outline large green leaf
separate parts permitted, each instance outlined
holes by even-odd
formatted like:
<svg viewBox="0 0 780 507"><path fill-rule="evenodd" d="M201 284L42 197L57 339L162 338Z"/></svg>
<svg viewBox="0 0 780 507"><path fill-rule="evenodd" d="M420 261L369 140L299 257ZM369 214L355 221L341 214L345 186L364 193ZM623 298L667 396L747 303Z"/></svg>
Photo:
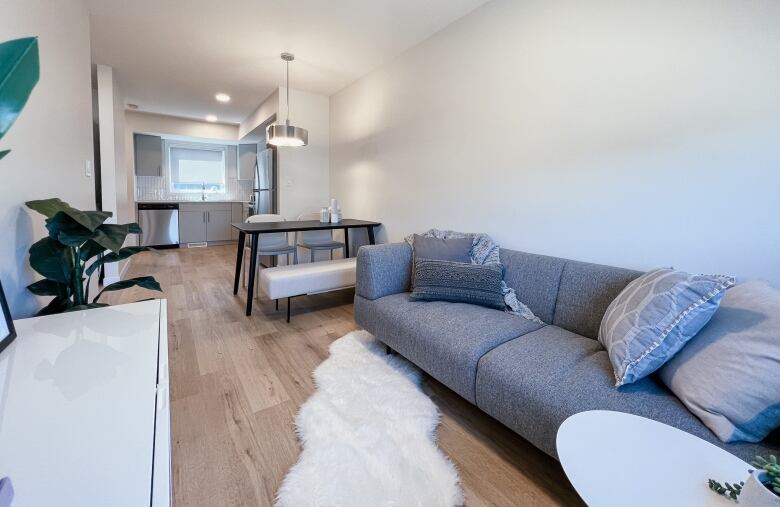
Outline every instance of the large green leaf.
<svg viewBox="0 0 780 507"><path fill-rule="evenodd" d="M22 110L39 78L39 59L37 38L30 37L10 41L0 44L0 138L2 138L15 121ZM0 154L0 159L6 153Z"/></svg>
<svg viewBox="0 0 780 507"><path fill-rule="evenodd" d="M0 150L0 160L4 157L9 153L10 153L10 150Z"/></svg>
<svg viewBox="0 0 780 507"><path fill-rule="evenodd" d="M69 285L49 279L42 279L27 286L27 289L35 295L44 296L51 296L68 297L68 293Z"/></svg>
<svg viewBox="0 0 780 507"><path fill-rule="evenodd" d="M121 290L136 286L148 289L162 292L160 284L151 276L144 276L120 281L106 287L94 298L93 302L96 302L104 292Z"/></svg>
<svg viewBox="0 0 780 507"><path fill-rule="evenodd" d="M64 212L58 212L52 217L46 219L46 227L51 237L68 246L79 247L87 241L91 239L95 233L80 224Z"/></svg>
<svg viewBox="0 0 780 507"><path fill-rule="evenodd" d="M101 245L93 240L89 240L83 244L80 251L80 258L82 262L85 262L97 255L106 251L106 248Z"/></svg>
<svg viewBox="0 0 780 507"><path fill-rule="evenodd" d="M108 263L112 263L121 261L143 251L152 251L151 247L140 246L138 247L126 247L122 248L116 253L110 253L103 256L103 257L96 260L86 269L85 274L88 276L92 275L102 265Z"/></svg>
<svg viewBox="0 0 780 507"><path fill-rule="evenodd" d="M75 266L75 261L70 249L51 237L46 237L31 245L29 252L30 256L29 261L32 268L37 272L48 279L67 284L71 282Z"/></svg>
<svg viewBox="0 0 780 507"><path fill-rule="evenodd" d="M47 305L37 313L38 316L54 314L65 312L69 308L73 306L72 300L62 297L54 297Z"/></svg>
<svg viewBox="0 0 780 507"><path fill-rule="evenodd" d="M105 224L101 225L95 230L95 234L93 240L105 248L113 252L118 253L122 246L128 234L136 234L142 232L137 223L134 223L120 225L116 224Z"/></svg>
<svg viewBox="0 0 780 507"><path fill-rule="evenodd" d="M40 213L50 219L60 212L64 213L82 226L86 228L90 231L94 231L110 217L112 216L112 212L100 211L82 211L72 207L67 203L57 198L29 201L26 204L29 208Z"/></svg>

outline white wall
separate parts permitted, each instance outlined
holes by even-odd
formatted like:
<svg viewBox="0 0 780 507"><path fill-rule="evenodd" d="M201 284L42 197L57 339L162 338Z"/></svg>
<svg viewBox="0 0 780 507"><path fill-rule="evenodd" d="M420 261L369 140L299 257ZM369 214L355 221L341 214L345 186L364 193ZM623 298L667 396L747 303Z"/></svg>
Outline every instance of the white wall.
<svg viewBox="0 0 780 507"><path fill-rule="evenodd" d="M39 36L41 77L20 117L0 143L3 148L13 150L0 163L0 229L2 236L0 243L0 275L14 318L30 316L42 306L42 302L28 293L24 287L38 278L27 264L27 252L30 245L46 234L43 217L27 210L23 203L28 200L58 197L81 209L95 209L94 180L85 176L85 161L93 159L90 49L88 12L80 0L65 2L57 0L3 0L1 5L0 41L29 36Z"/></svg>
<svg viewBox="0 0 780 507"><path fill-rule="evenodd" d="M302 214L316 211L329 204L329 159L330 125L329 99L321 95L290 89L291 113L291 124L306 128L309 134L308 145L304 147L278 147L278 152L279 213L292 221ZM282 121L286 110L286 97L280 88L279 93L280 100L278 121Z"/></svg>
<svg viewBox="0 0 780 507"><path fill-rule="evenodd" d="M279 147L277 151L278 157L279 213L290 220L296 219L299 215L317 210L329 204L330 168L330 100L322 95L290 89L290 120L293 125L307 128L309 135L309 144L304 147ZM276 116L276 122L285 122L287 110L287 98L285 88L279 88L266 99L239 126L239 136L243 137Z"/></svg>
<svg viewBox="0 0 780 507"><path fill-rule="evenodd" d="M780 3L776 0L663 0L612 2L494 0L331 97L331 190L342 201L346 217L380 220L386 225L383 237L395 242L408 233L434 227L487 232L505 247L640 269L671 265L696 272L730 273L780 282L780 192Z"/></svg>
<svg viewBox="0 0 780 507"><path fill-rule="evenodd" d="M238 133L239 139L243 138L253 131L257 127L261 125L279 113L280 104L279 100L280 88L272 93L246 118L240 124Z"/></svg>
<svg viewBox="0 0 780 507"><path fill-rule="evenodd" d="M95 69L98 98L98 110L100 141L101 185L102 209L114 213L108 222L122 224L135 221L133 206L132 191L128 185L125 145L124 99L114 71L110 66L97 64ZM105 265L105 285L111 284L119 280L121 272L127 262L127 260ZM134 245L137 241L129 236L127 243Z"/></svg>

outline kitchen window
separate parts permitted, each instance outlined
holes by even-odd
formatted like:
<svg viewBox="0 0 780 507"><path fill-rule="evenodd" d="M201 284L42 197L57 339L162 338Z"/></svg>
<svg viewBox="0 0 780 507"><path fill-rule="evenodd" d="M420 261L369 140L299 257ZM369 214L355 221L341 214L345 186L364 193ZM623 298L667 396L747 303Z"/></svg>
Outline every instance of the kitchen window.
<svg viewBox="0 0 780 507"><path fill-rule="evenodd" d="M227 147L219 145L169 143L167 153L170 172L170 187L172 192L179 193L199 193L203 192L220 194L225 193L226 175L226 153Z"/></svg>

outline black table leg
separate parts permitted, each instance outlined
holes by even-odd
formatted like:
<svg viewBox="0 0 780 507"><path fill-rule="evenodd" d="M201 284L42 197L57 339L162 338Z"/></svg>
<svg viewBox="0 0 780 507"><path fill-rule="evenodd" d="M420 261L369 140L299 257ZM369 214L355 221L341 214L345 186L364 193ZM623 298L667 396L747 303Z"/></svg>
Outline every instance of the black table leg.
<svg viewBox="0 0 780 507"><path fill-rule="evenodd" d="M241 266L244 254L245 240L246 233L240 230L238 240L238 248L236 260L235 274L234 285L234 294L238 293L239 282L240 276Z"/></svg>
<svg viewBox="0 0 780 507"><path fill-rule="evenodd" d="M373 245L375 244L374 227L372 226L368 226L367 228L369 244Z"/></svg>
<svg viewBox="0 0 780 507"><path fill-rule="evenodd" d="M349 249L349 230L348 228L344 228L345 249L346 253L346 257L349 258L350 254Z"/></svg>
<svg viewBox="0 0 780 507"><path fill-rule="evenodd" d="M258 236L258 234L252 234L251 243L251 256L249 264L249 274L247 292L246 315L251 316L253 297L254 299L254 289L255 277L257 266Z"/></svg>
<svg viewBox="0 0 780 507"><path fill-rule="evenodd" d="M287 323L290 323L291 307L291 297L288 297L287 300L287 315L286 319Z"/></svg>

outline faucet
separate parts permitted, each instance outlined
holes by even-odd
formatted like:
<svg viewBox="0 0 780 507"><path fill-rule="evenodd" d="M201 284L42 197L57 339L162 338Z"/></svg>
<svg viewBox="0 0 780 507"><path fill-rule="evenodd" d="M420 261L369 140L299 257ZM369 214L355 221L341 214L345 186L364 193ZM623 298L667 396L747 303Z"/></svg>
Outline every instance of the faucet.
<svg viewBox="0 0 780 507"><path fill-rule="evenodd" d="M206 201L205 186L205 182L202 182L202 194L201 199L202 201Z"/></svg>

